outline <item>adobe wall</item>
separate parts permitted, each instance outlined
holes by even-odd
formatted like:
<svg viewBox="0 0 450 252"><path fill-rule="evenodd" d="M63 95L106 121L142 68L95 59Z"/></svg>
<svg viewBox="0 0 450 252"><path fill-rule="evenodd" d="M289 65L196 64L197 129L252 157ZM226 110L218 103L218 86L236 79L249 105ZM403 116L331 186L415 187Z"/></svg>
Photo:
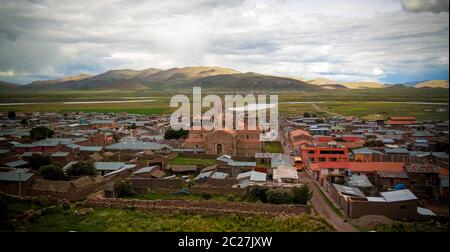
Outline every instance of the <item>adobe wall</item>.
<svg viewBox="0 0 450 252"><path fill-rule="evenodd" d="M392 219L402 219L404 218L409 219L413 219L418 217L417 210L417 200L406 201L400 202L377 202L361 201L357 201L349 200L349 209L348 213L350 218L357 218L366 215L383 215L388 217ZM405 209L401 209L401 206L405 206Z"/></svg>

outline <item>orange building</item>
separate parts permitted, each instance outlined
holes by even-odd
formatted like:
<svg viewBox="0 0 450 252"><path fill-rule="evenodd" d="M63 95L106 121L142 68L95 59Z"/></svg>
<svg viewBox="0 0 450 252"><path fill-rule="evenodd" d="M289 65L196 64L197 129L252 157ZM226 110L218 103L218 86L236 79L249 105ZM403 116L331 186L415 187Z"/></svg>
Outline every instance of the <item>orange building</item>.
<svg viewBox="0 0 450 252"><path fill-rule="evenodd" d="M344 146L331 145L325 146L320 146L302 145L301 148L302 158L304 161L308 160L313 163L316 162L349 162L348 148Z"/></svg>

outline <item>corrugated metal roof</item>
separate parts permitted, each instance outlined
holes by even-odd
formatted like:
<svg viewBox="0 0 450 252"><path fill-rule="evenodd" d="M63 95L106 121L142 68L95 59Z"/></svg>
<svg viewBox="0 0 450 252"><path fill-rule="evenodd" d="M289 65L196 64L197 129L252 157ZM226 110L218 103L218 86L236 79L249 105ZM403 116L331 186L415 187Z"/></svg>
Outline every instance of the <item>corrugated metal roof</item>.
<svg viewBox="0 0 450 252"><path fill-rule="evenodd" d="M214 171L210 171L206 172L203 172L197 175L194 179L195 180L205 179L210 177L210 176L213 172Z"/></svg>
<svg viewBox="0 0 450 252"><path fill-rule="evenodd" d="M151 166L149 167L145 167L141 168L138 170L132 173L133 174L137 174L146 173L150 172L158 166Z"/></svg>
<svg viewBox="0 0 450 252"><path fill-rule="evenodd" d="M419 199L408 189L402 189L404 190L399 190L386 192L382 192L380 193L382 197L387 201L385 202L394 202L403 201L414 200Z"/></svg>
<svg viewBox="0 0 450 252"><path fill-rule="evenodd" d="M122 168L125 164L126 163L120 162L95 162L94 165L97 171L98 170L118 170Z"/></svg>
<svg viewBox="0 0 450 252"><path fill-rule="evenodd" d="M79 150L81 151L92 152L99 152L104 148L101 146L80 146Z"/></svg>
<svg viewBox="0 0 450 252"><path fill-rule="evenodd" d="M16 160L18 161L14 161L6 163L5 164L6 166L11 167L15 167L22 166L27 164L27 162L23 160Z"/></svg>
<svg viewBox="0 0 450 252"><path fill-rule="evenodd" d="M356 187L345 186L337 184L333 184L334 187L340 192L344 194L350 195L354 196L365 197L364 193L359 189Z"/></svg>
<svg viewBox="0 0 450 252"><path fill-rule="evenodd" d="M0 172L0 181L17 182L25 182L29 180L34 174L33 173L29 173L11 172Z"/></svg>
<svg viewBox="0 0 450 252"><path fill-rule="evenodd" d="M111 145L106 148L106 149L111 150L159 150L164 148L171 149L173 149L171 147L165 144L161 144L152 142L132 141L134 142L122 142Z"/></svg>
<svg viewBox="0 0 450 252"><path fill-rule="evenodd" d="M210 178L213 179L226 179L229 175L229 174L221 172L214 172L211 176Z"/></svg>

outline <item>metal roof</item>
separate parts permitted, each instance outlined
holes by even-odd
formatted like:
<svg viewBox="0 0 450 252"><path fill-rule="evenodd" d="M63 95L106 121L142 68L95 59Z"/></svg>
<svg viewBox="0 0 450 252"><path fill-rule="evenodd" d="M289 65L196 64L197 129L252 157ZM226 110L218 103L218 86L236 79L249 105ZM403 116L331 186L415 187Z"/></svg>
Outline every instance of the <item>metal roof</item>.
<svg viewBox="0 0 450 252"><path fill-rule="evenodd" d="M79 150L81 151L94 152L99 152L104 148L101 146L80 146Z"/></svg>
<svg viewBox="0 0 450 252"><path fill-rule="evenodd" d="M221 172L215 172L209 177L212 179L224 179L228 177L229 175L229 174Z"/></svg>
<svg viewBox="0 0 450 252"><path fill-rule="evenodd" d="M126 163L120 162L95 162L94 165L97 171L98 170L108 170L106 171L118 170L122 168L125 164Z"/></svg>
<svg viewBox="0 0 450 252"><path fill-rule="evenodd" d="M15 167L22 166L27 164L27 162L23 160L16 160L18 161L14 161L6 163L5 164L6 166L11 167Z"/></svg>
<svg viewBox="0 0 450 252"><path fill-rule="evenodd" d="M238 166L245 167L243 166L251 167L256 166L256 162L252 162L236 161L232 161L228 162L228 165L233 166Z"/></svg>
<svg viewBox="0 0 450 252"><path fill-rule="evenodd" d="M56 152L52 154L51 157L65 157L69 155L69 152Z"/></svg>
<svg viewBox="0 0 450 252"><path fill-rule="evenodd" d="M121 149L128 150L159 150L165 148L171 149L171 147L165 144L161 144L152 142L132 141L134 142L122 142L110 145L111 146L106 147L106 149L111 150L123 150Z"/></svg>
<svg viewBox="0 0 450 252"><path fill-rule="evenodd" d="M333 184L334 187L340 192L344 194L350 195L354 196L365 197L364 193L359 189L356 187L345 186L337 184Z"/></svg>
<svg viewBox="0 0 450 252"><path fill-rule="evenodd" d="M32 173L11 172L0 172L0 181L17 182L25 182L29 180L34 174Z"/></svg>
<svg viewBox="0 0 450 252"><path fill-rule="evenodd" d="M373 186L367 177L368 176L363 175L359 175L358 177L357 175L353 175L349 177L349 181L347 182L349 186L362 187L373 187Z"/></svg>
<svg viewBox="0 0 450 252"><path fill-rule="evenodd" d="M265 173L254 171L249 171L247 172L239 173L236 179L250 178L248 179L251 181L266 181L266 178L267 174Z"/></svg>
<svg viewBox="0 0 450 252"><path fill-rule="evenodd" d="M210 177L210 175L214 172L212 171L206 171L208 172L203 172L198 174L194 179L194 180L205 179Z"/></svg>
<svg viewBox="0 0 450 252"><path fill-rule="evenodd" d="M386 202L384 198L382 197L366 197L366 199L370 202Z"/></svg>
<svg viewBox="0 0 450 252"><path fill-rule="evenodd" d="M386 192L382 192L380 193L382 197L387 201L385 202L395 202L402 201L417 200L418 198L408 189L402 189L404 190L399 190Z"/></svg>
<svg viewBox="0 0 450 252"><path fill-rule="evenodd" d="M133 174L138 174L150 172L158 166L151 166L149 167L145 167L141 168L138 170L132 173Z"/></svg>

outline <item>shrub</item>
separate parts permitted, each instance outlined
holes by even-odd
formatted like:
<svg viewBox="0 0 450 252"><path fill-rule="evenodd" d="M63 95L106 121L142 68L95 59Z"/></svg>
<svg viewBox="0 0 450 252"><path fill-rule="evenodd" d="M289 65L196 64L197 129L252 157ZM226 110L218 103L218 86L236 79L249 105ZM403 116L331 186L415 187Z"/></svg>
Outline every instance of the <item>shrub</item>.
<svg viewBox="0 0 450 252"><path fill-rule="evenodd" d="M116 181L113 185L113 189L116 196L117 197L121 198L124 197L131 197L136 195L136 193L132 186L131 182L128 180L123 179Z"/></svg>
<svg viewBox="0 0 450 252"><path fill-rule="evenodd" d="M96 170L93 164L88 162L78 162L69 167L66 172L70 176L82 176L84 175L89 176L94 175L96 174Z"/></svg>
<svg viewBox="0 0 450 252"><path fill-rule="evenodd" d="M42 166L39 170L44 179L49 180L59 180L64 177L64 172L61 166L53 165L44 165L46 166Z"/></svg>
<svg viewBox="0 0 450 252"><path fill-rule="evenodd" d="M211 199L212 195L210 193L204 192L202 194L201 192L201 197L205 199L206 200L207 200Z"/></svg>
<svg viewBox="0 0 450 252"><path fill-rule="evenodd" d="M16 113L13 111L9 111L8 114L8 118L11 119L15 119L16 117Z"/></svg>
<svg viewBox="0 0 450 252"><path fill-rule="evenodd" d="M290 194L287 192L281 189L271 189L266 192L267 202L273 204L282 204L291 202L292 198Z"/></svg>
<svg viewBox="0 0 450 252"><path fill-rule="evenodd" d="M187 138L190 131L181 129L177 131L172 129L167 129L169 130L166 130L164 137L166 140L171 139Z"/></svg>
<svg viewBox="0 0 450 252"><path fill-rule="evenodd" d="M230 194L226 195L226 199L225 197L226 201L235 201L236 199L234 195Z"/></svg>
<svg viewBox="0 0 450 252"><path fill-rule="evenodd" d="M43 156L37 154L33 154L30 158L29 162L32 170L38 170L41 166L48 165L51 163L49 157Z"/></svg>
<svg viewBox="0 0 450 252"><path fill-rule="evenodd" d="M31 129L30 134L30 138L35 141L45 139L53 136L54 132L54 131L46 127L42 126L38 127Z"/></svg>
<svg viewBox="0 0 450 252"><path fill-rule="evenodd" d="M261 202L266 203L267 201L266 193L268 190L267 188L263 187L256 186L250 188L247 193L247 198L252 201L256 201L260 200Z"/></svg>
<svg viewBox="0 0 450 252"><path fill-rule="evenodd" d="M307 204L307 202L311 199L312 195L312 192L310 192L309 187L306 185L304 185L300 187L295 187L292 189L293 195L293 199L294 203L301 204Z"/></svg>

